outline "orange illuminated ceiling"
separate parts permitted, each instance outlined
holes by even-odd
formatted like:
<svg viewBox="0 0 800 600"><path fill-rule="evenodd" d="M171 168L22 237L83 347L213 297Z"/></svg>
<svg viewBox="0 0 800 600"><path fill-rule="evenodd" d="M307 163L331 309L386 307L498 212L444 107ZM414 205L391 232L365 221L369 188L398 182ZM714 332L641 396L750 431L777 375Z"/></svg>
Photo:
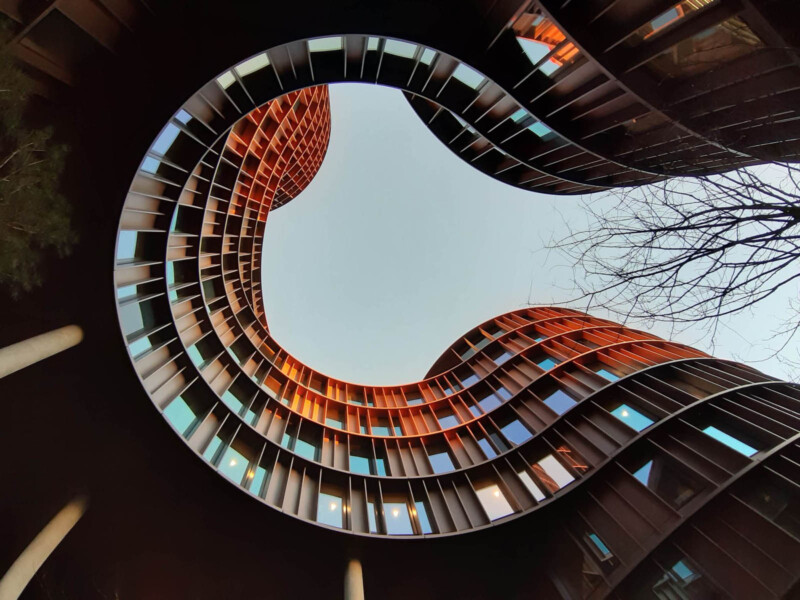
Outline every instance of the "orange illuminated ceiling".
<svg viewBox="0 0 800 600"><path fill-rule="evenodd" d="M572 42L566 40L564 33L546 17L540 14L525 12L513 25L513 30L517 36L546 45L551 51L557 49L551 60L560 65L570 61L580 52Z"/></svg>

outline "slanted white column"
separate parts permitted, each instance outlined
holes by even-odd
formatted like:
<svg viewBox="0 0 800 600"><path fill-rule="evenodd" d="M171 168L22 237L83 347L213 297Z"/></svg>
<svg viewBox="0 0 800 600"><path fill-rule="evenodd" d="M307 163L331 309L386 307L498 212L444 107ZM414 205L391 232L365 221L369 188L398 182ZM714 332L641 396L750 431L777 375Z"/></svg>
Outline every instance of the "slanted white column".
<svg viewBox="0 0 800 600"><path fill-rule="evenodd" d="M37 571L53 551L83 515L88 505L88 498L80 496L70 501L40 532L14 562L0 581L0 600L17 600Z"/></svg>
<svg viewBox="0 0 800 600"><path fill-rule="evenodd" d="M359 560L355 559L351 559L348 564L345 575L344 588L344 600L365 600L362 566ZM1 596L0 600L4 600Z"/></svg>
<svg viewBox="0 0 800 600"><path fill-rule="evenodd" d="M37 362L74 346L81 342L83 335L82 329L76 325L69 325L25 340L0 349L0 378L15 372Z"/></svg>

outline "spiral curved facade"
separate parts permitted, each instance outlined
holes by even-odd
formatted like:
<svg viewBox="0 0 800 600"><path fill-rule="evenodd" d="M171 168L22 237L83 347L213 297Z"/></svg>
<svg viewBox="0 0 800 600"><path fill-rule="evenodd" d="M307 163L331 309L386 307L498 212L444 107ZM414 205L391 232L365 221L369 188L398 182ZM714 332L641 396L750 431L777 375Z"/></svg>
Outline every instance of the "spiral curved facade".
<svg viewBox="0 0 800 600"><path fill-rule="evenodd" d="M544 597L631 598L644 589L660 598L702 597L721 592L737 597L779 597L794 585L799 574L795 462L800 436L800 388L773 380L749 367L713 358L691 348L566 308L534 307L501 315L471 330L443 353L422 381L396 386L363 386L324 375L285 351L269 332L258 282L265 226L270 211L297 196L318 170L331 132L327 88L308 87L260 104L250 77L282 79L266 69L275 59L265 52L222 74L184 105L154 143L131 186L121 221L115 271L119 315L134 366L154 405L193 451L235 486L284 514L344 533L387 539L434 538L488 529L555 505L567 518L548 534L558 541L538 588ZM721 562L711 549L723 543L729 556ZM343 38L320 41L323 55Z"/></svg>

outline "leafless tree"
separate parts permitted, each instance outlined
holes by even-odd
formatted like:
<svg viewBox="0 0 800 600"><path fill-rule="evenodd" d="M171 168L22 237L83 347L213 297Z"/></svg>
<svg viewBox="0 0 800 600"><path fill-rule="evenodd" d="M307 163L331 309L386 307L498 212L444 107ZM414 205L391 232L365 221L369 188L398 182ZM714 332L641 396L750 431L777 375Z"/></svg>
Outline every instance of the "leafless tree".
<svg viewBox="0 0 800 600"><path fill-rule="evenodd" d="M573 267L577 299L589 306L603 308L619 317L670 323L678 329L700 323L715 333L719 318L753 307L800 278L800 164L776 164L739 169L722 175L671 179L639 188L615 190L604 197L589 197L582 201L588 219L584 225L567 224L568 234L551 240L548 246L565 255ZM796 334L800 325L800 314L795 303L786 314L793 314L775 340L775 352Z"/></svg>

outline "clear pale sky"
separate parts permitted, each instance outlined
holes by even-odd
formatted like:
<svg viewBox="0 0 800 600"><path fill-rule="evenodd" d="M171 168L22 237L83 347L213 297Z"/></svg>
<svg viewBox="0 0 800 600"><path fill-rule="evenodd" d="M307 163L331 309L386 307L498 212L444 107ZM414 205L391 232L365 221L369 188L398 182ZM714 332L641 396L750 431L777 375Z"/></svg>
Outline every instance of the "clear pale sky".
<svg viewBox="0 0 800 600"><path fill-rule="evenodd" d="M332 130L329 148L321 169L309 186L292 202L270 214L266 230L262 273L266 312L272 334L285 349L318 371L349 381L375 385L419 381L441 353L462 334L493 316L529 305L570 299L570 270L562 258L541 249L547 239L564 231L564 220L582 218L577 198L552 196L522 191L487 177L457 157L430 133L397 90L364 84L331 85ZM788 378L791 371L777 359L758 362L769 354L771 332L788 316L787 297L797 293L797 287L749 312L729 319L722 325L714 349L703 333L688 331L672 337L720 357L740 360L773 375ZM667 327L628 323L669 338ZM791 359L798 357L798 344L791 345L783 354Z"/></svg>

